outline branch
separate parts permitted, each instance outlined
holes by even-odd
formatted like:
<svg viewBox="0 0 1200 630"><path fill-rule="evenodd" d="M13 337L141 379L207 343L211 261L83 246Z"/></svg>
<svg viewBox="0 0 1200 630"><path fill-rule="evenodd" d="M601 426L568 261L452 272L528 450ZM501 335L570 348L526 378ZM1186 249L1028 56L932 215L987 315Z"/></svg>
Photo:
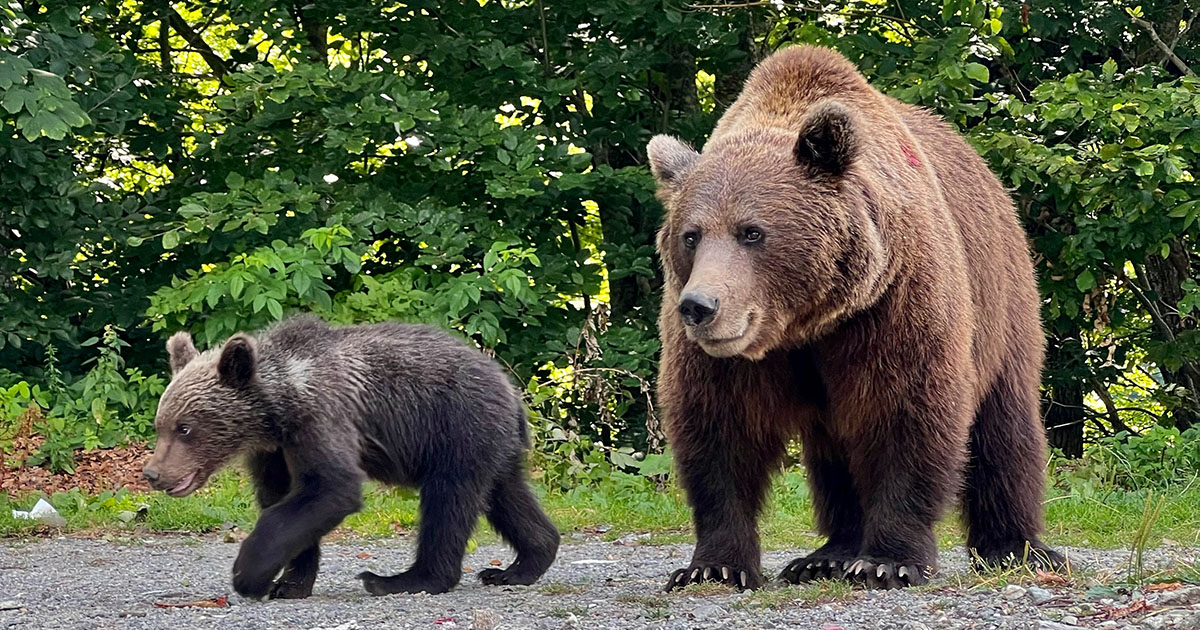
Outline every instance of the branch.
<svg viewBox="0 0 1200 630"><path fill-rule="evenodd" d="M173 7L168 6L170 23L173 29L198 52L216 76L219 82L223 84L228 73L228 63L216 53Z"/></svg>
<svg viewBox="0 0 1200 630"><path fill-rule="evenodd" d="M1175 54L1173 48L1165 43L1159 36L1154 27L1150 22L1135 16L1131 16L1132 21L1147 32L1150 37L1155 44L1179 70L1188 76L1195 76L1195 72L1179 57Z"/></svg>
<svg viewBox="0 0 1200 630"><path fill-rule="evenodd" d="M1091 379L1092 389L1104 404L1107 411L1107 418L1111 426L1115 432L1125 431L1131 435L1139 434L1122 421L1119 416L1118 409L1106 387L1095 379Z"/></svg>

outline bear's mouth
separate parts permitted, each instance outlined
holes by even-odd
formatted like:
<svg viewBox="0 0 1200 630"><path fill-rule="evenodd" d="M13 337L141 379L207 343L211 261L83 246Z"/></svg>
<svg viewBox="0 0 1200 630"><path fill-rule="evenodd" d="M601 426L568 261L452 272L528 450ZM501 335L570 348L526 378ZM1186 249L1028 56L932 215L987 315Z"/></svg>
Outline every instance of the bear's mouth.
<svg viewBox="0 0 1200 630"><path fill-rule="evenodd" d="M753 311L747 315L741 330L736 334L723 337L702 336L696 335L694 340L706 353L716 357L726 357L738 354L752 341L755 320L755 316Z"/></svg>
<svg viewBox="0 0 1200 630"><path fill-rule="evenodd" d="M199 475L199 469L188 474L172 487L166 491L168 495L175 497L182 497L188 495L199 486L196 482Z"/></svg>

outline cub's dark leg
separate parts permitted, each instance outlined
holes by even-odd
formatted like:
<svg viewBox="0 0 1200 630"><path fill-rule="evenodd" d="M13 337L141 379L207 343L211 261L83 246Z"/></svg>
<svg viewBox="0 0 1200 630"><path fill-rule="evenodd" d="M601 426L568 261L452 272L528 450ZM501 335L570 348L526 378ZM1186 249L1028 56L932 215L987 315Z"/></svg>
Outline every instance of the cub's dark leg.
<svg viewBox="0 0 1200 630"><path fill-rule="evenodd" d="M264 510L278 502L289 492L291 479L282 451L273 451L252 454L248 460L248 466L255 486L257 499L260 506ZM311 595L319 567L320 550L318 542L303 551L288 563L283 574L272 587L269 593L269 598L290 599L306 598Z"/></svg>
<svg viewBox="0 0 1200 630"><path fill-rule="evenodd" d="M1005 369L980 407L970 433L967 479L963 505L968 528L968 547L973 553L973 564L997 565L1023 561L1040 568L1059 570L1065 567L1065 558L1036 538L1043 525L1042 505L1044 490L1045 440L1037 412L1036 381L1018 369Z"/></svg>
<svg viewBox="0 0 1200 630"><path fill-rule="evenodd" d="M533 583L542 576L555 559L561 535L541 508L522 474L520 462L512 464L512 471L501 476L491 494L487 514L489 521L496 530L518 552L515 561L505 569L490 568L480 572L479 577L484 584L495 585L527 585Z"/></svg>
<svg viewBox="0 0 1200 630"><path fill-rule="evenodd" d="M792 560L780 574L780 578L792 583L806 582L818 579L840 578L856 558L862 545L864 516L857 491L854 487L845 454L830 436L822 421L814 421L801 430L803 458L813 499L818 531L827 538L827 542L811 554Z"/></svg>
<svg viewBox="0 0 1200 630"><path fill-rule="evenodd" d="M680 588L688 584L709 581L721 582L739 588L755 589L762 586L760 541L756 522L764 503L772 468L782 459L785 441L776 435L754 436L738 418L707 418L687 415L696 410L680 409L679 421L689 423L686 429L673 431L672 447L675 453L678 472L692 509L697 542L690 566L671 573L665 591Z"/></svg>
<svg viewBox="0 0 1200 630"><path fill-rule="evenodd" d="M321 453L308 452L302 463L294 458L288 458L286 464L291 473L292 488L288 494L263 511L253 531L242 544L233 569L233 586L238 593L247 597L259 598L271 592L275 577L283 568L293 565L292 574L302 586L309 573L315 576L319 555L317 547L321 538L332 530L348 515L362 509L361 488L363 473L352 465L341 461L333 454L323 457ZM286 584L278 597L283 597L296 592Z"/></svg>
<svg viewBox="0 0 1200 630"><path fill-rule="evenodd" d="M418 548L416 562L406 571L393 576L380 576L369 571L358 574L367 591L374 595L426 592L430 594L440 594L448 591L460 582L462 571L462 562L468 540L476 524L483 502L482 483L477 479L463 476L466 470L441 470L422 482L420 490L421 500Z"/></svg>

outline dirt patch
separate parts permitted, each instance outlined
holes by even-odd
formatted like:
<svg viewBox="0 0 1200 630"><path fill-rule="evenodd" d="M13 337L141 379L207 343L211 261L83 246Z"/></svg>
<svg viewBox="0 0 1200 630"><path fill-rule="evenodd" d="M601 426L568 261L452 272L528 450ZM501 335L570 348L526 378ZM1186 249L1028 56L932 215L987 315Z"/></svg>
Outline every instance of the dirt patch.
<svg viewBox="0 0 1200 630"><path fill-rule="evenodd" d="M17 437L12 440L11 450L5 458L5 466L0 469L0 492L4 492L10 498L36 491L51 494L76 488L90 494L119 489L123 487L136 492L150 492L150 488L140 477L143 462L149 457L151 450L144 445L135 444L106 449L78 452L75 456L75 470L73 474L53 473L46 468L25 465L25 461L41 447L44 438L36 436Z"/></svg>

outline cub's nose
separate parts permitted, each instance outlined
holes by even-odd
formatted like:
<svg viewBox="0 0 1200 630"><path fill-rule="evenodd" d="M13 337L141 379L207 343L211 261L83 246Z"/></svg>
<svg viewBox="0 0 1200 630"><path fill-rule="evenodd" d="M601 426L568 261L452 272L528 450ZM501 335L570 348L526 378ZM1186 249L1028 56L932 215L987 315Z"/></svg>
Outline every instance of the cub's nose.
<svg viewBox="0 0 1200 630"><path fill-rule="evenodd" d="M152 468L147 468L143 470L142 475L143 479L150 483L154 483L158 481L160 477L160 473Z"/></svg>
<svg viewBox="0 0 1200 630"><path fill-rule="evenodd" d="M717 298L698 293L689 292L682 295L678 308L685 324L691 326L699 325L710 321L715 315L719 306L719 302Z"/></svg>

